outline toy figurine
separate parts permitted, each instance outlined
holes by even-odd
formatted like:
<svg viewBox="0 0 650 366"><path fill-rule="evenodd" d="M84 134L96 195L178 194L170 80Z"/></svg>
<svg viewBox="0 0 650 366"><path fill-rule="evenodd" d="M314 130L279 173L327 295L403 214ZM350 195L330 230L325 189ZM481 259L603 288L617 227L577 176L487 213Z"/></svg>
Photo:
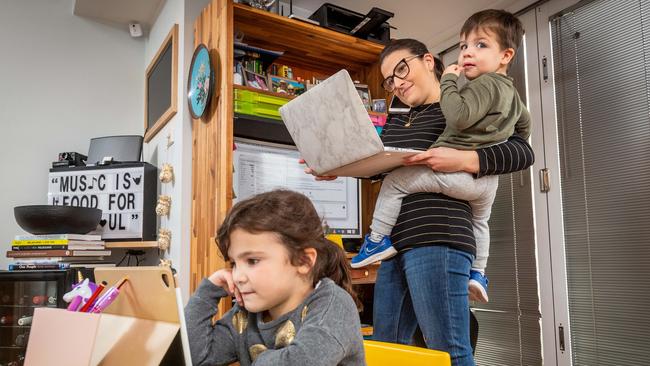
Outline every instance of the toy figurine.
<svg viewBox="0 0 650 366"><path fill-rule="evenodd" d="M161 182L165 183L169 183L173 181L174 177L173 168L171 164L165 163L164 163L161 170L159 177Z"/></svg>
<svg viewBox="0 0 650 366"><path fill-rule="evenodd" d="M71 291L68 292L63 295L63 300L68 303L70 303L67 310L75 311L85 304L92 295L97 287L96 283L90 282L87 277L81 282L74 285Z"/></svg>

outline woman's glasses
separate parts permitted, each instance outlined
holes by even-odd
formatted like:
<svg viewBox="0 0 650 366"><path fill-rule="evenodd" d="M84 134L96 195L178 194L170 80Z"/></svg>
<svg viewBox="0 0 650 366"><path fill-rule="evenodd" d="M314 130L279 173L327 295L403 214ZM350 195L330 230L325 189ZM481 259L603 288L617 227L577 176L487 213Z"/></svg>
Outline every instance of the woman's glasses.
<svg viewBox="0 0 650 366"><path fill-rule="evenodd" d="M381 85L388 92L393 92L395 88L394 79L396 77L402 80L407 77L410 71L408 64L409 61L417 57L421 57L425 54L420 54L404 58L398 62L393 71L392 75L384 79Z"/></svg>

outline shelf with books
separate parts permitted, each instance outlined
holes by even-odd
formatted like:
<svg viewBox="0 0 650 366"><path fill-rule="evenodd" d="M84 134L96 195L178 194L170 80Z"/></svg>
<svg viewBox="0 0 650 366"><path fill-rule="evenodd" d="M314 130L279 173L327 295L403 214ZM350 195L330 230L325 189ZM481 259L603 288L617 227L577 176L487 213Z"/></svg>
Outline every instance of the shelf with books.
<svg viewBox="0 0 650 366"><path fill-rule="evenodd" d="M253 47L241 42L234 42L234 59L242 59L242 61L249 59L250 60L259 60L259 66L251 71L259 72L267 69L278 57L282 56L283 52L278 52L257 47Z"/></svg>

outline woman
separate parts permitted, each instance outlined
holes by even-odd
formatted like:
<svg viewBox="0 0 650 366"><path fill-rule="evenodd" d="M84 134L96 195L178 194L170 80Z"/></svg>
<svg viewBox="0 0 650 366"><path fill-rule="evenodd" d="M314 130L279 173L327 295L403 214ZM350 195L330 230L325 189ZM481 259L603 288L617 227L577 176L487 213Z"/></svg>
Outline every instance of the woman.
<svg viewBox="0 0 650 366"><path fill-rule="evenodd" d="M453 365L474 365L469 333L469 311L468 286L470 267L476 251L471 222L472 216L468 202L433 193L418 193L407 196L403 201L398 220L390 236L399 254L390 259L383 261L379 269L374 291L373 338L380 341L408 344L412 343L416 329L420 328L428 348L450 352ZM407 165L423 164L436 171L451 172L462 171L472 173L478 176L509 173L527 168L534 160L532 149L525 140L518 136L512 136L507 142L484 149L463 151L443 147L428 149L445 128L445 120L440 108L440 77L445 66L431 55L423 43L411 39L393 40L380 54L380 66L384 79L382 86L412 108L408 115L391 115L382 133L382 141L388 146L427 150L408 159ZM319 177L316 179L331 179L331 177Z"/></svg>

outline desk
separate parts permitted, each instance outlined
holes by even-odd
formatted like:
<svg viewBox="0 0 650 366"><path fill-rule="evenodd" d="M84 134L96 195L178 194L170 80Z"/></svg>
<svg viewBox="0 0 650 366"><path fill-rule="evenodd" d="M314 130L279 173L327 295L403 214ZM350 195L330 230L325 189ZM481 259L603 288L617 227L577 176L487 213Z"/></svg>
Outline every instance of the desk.
<svg viewBox="0 0 650 366"><path fill-rule="evenodd" d="M351 268L351 274L352 284L356 285L365 284L374 284L376 280L377 274L378 269L380 265L380 261L367 266L359 268ZM347 253L347 257L348 261L357 254L351 253Z"/></svg>

